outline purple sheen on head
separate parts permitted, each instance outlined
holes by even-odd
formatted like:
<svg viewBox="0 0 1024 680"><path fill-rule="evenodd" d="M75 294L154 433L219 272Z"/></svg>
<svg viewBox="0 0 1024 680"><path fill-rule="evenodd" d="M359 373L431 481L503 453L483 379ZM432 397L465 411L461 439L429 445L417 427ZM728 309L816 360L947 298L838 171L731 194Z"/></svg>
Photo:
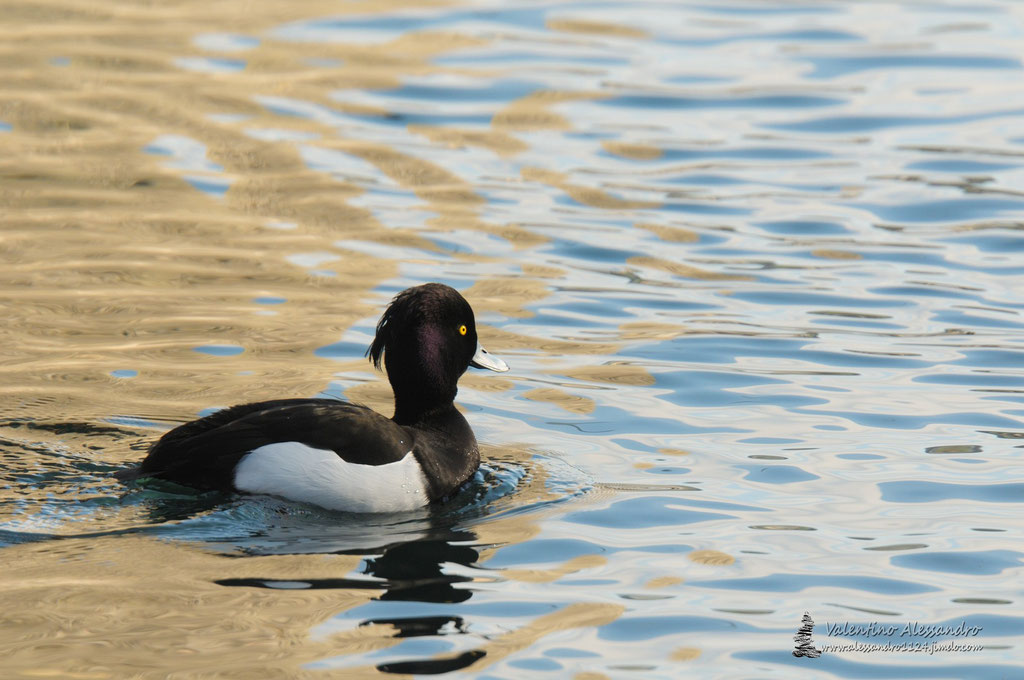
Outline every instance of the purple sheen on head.
<svg viewBox="0 0 1024 680"><path fill-rule="evenodd" d="M431 375L437 376L441 374L443 364L441 355L444 338L439 328L434 325L425 325L418 330L420 347L421 363Z"/></svg>

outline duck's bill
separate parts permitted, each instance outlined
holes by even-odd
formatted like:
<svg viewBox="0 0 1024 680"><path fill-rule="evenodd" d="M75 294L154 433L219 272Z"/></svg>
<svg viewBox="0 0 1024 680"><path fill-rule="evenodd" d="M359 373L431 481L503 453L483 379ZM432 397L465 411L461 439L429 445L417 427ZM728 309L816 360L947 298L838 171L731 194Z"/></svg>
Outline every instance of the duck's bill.
<svg viewBox="0 0 1024 680"><path fill-rule="evenodd" d="M477 368L488 369L497 372L505 372L509 370L508 366L504 361L489 353L478 343L476 351L471 360L470 365Z"/></svg>

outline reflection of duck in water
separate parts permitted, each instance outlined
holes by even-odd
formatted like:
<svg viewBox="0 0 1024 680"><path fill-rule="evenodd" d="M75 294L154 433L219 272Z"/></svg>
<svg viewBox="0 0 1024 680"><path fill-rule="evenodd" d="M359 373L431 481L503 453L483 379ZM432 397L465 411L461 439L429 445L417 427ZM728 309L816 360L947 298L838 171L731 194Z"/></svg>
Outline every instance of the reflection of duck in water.
<svg viewBox="0 0 1024 680"><path fill-rule="evenodd" d="M472 476L480 461L476 439L467 422L453 404L459 378L469 366L507 372L505 363L489 354L478 344L473 309L457 291L443 284L430 283L405 290L395 297L381 318L368 353L375 366L384 365L395 395L395 413L391 420L362 405L327 399L287 399L234 406L173 429L154 445L136 473L139 477L157 477L195 488L268 494L350 512L388 512L409 510L447 497Z"/></svg>
<svg viewBox="0 0 1024 680"><path fill-rule="evenodd" d="M384 548L379 556L366 558L364 573L379 580L343 578L317 578L298 581L269 578L233 578L215 581L220 585L274 588L329 589L360 589L385 590L377 599L441 603L457 603L470 599L472 590L455 588L453 584L473 581L471 577L445 574L441 565L447 563L460 564L467 567L474 565L479 557L479 551L468 545L452 545L475 540L476 536L468 530L452 530L438 534L431 533L423 538L400 543Z"/></svg>
<svg viewBox="0 0 1024 680"><path fill-rule="evenodd" d="M472 531L461 529L433 529L423 538L393 545L383 549L380 555L366 558L363 573L376 578L318 578L295 580L268 578L228 578L215 581L218 585L230 587L250 587L280 589L353 589L384 590L376 599L380 601L403 601L452 604L464 602L472 597L473 590L455 585L472 581L472 577L445 573L445 564L457 564L467 567L475 566L479 558L479 551L467 544L478 539ZM359 622L359 626L388 625L394 629L393 638L430 637L454 633L466 633L466 625L462 617L448 614L433 614L422 616L389 616L370 618ZM400 661L381 664L377 670L394 673L443 673L467 667L486 654L484 650L471 650L452 658Z"/></svg>

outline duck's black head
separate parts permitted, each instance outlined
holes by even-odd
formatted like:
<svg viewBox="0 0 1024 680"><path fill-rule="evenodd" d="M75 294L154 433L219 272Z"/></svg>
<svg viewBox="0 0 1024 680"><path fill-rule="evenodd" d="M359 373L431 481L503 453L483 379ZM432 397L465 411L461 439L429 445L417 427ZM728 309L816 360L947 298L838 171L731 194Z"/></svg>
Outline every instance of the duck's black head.
<svg viewBox="0 0 1024 680"><path fill-rule="evenodd" d="M473 310L458 291L441 283L429 283L404 290L395 297L377 324L375 337L367 352L375 367L380 368L382 360L395 395L395 421L402 423L414 423L425 414L438 409L450 408L457 392L457 381L470 365L501 372L509 370L505 363L487 353L478 343Z"/></svg>

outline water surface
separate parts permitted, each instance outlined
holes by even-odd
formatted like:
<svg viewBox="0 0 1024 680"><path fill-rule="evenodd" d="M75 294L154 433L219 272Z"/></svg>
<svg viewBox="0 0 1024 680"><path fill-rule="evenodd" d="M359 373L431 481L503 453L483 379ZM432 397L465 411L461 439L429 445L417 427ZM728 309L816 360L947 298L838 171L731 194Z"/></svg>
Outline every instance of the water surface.
<svg viewBox="0 0 1024 680"><path fill-rule="evenodd" d="M14 677L377 677L394 674L518 678L814 677L819 678L1005 678L1023 676L1024 617L1016 614L1022 573L1024 393L1024 88L1024 14L1017 3L627 3L328 3L289 4L17 5L0 24L0 293L3 303L0 421L0 531L5 672ZM316 395L353 399L390 413L390 389L363 357L379 313L397 291L430 279L457 286L476 308L482 341L513 367L508 375L467 374L458 395L487 459L474 481L444 508L366 518L255 497L198 496L174 485L121 486L111 475L141 459L149 443L173 425L240 401ZM819 659L792 655L806 612ZM875 651L825 649L855 643L890 645ZM893 648L937 641L960 649Z"/></svg>

